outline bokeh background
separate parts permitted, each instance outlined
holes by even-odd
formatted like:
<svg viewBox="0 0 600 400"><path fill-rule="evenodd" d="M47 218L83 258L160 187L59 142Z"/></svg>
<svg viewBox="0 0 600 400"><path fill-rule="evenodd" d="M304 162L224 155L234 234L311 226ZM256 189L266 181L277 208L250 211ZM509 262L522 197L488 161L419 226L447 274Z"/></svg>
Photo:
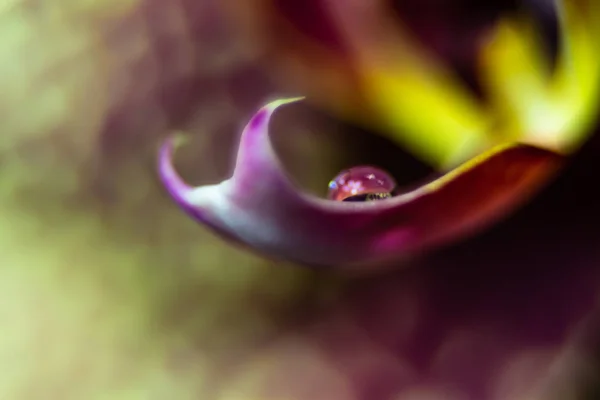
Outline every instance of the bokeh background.
<svg viewBox="0 0 600 400"><path fill-rule="evenodd" d="M238 134L252 113L269 99L300 93L299 85L288 85L272 59L275 47L264 38L250 36L232 9L249 5L206 0L64 0L57 2L6 0L0 4L0 113L3 122L0 146L0 400L73 399L158 400L437 400L572 400L597 398L598 366L597 292L600 285L600 214L596 194L600 139L593 137L571 160L557 180L507 220L472 238L407 261L392 272L357 278L333 271L317 271L254 256L223 241L179 212L156 178L155 154L161 139L174 129L188 131L191 141L177 154L177 166L188 181L199 184L223 180L231 170ZM274 140L287 168L304 189L323 196L329 179L343 167L366 162L383 166L404 184L414 184L436 172L396 144L388 133L350 124L309 103L284 109L275 121ZM501 13L523 11L515 1L408 0L392 6L425 43L456 69L466 82L473 87L473 55L479 38ZM312 29L319 26L316 1L280 2L282 16ZM524 5L544 21L549 52L555 39L552 16L543 1Z"/></svg>

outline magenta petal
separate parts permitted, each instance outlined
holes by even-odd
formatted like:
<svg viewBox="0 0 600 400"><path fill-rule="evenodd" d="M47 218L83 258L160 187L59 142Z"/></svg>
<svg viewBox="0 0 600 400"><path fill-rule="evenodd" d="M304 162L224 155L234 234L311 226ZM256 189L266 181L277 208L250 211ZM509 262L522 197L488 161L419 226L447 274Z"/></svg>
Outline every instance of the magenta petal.
<svg viewBox="0 0 600 400"><path fill-rule="evenodd" d="M279 107L299 99L274 101L257 112L243 131L233 177L219 184L192 188L183 182L172 166L172 156L175 145L174 139L168 139L160 150L159 171L162 181L173 198L189 215L227 237L251 247L264 254L309 265L351 267L374 265L393 262L412 252L468 234L501 216L521 202L546 180L561 164L562 158L554 153L534 147L522 145L503 146L478 157L440 178L411 192L389 199L373 202L346 203L317 198L302 192L292 183L284 171L270 142L268 128L271 115Z"/></svg>

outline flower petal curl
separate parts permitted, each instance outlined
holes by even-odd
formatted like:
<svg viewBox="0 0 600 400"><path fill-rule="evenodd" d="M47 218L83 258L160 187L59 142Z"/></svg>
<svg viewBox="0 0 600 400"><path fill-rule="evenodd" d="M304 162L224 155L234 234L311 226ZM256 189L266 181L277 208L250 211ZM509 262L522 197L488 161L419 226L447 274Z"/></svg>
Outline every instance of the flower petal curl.
<svg viewBox="0 0 600 400"><path fill-rule="evenodd" d="M549 148L557 152L568 154L578 149L591 133L591 129L597 118L600 101L600 4L596 0L564 0L556 2L560 25L560 45L556 70L551 72L549 60L544 56L541 41L532 21L525 18L518 20L503 20L498 26L494 34L481 53L483 83L496 109L504 116L504 124L508 124L508 137Z"/></svg>
<svg viewBox="0 0 600 400"><path fill-rule="evenodd" d="M159 155L159 176L173 199L194 219L232 240L250 247L263 254L307 265L353 268L393 264L407 255L470 234L504 215L532 194L562 163L562 157L552 152L530 146L517 144L498 147L462 165L436 180L392 198L375 202L355 203L339 202L318 198L301 191L286 174L271 144L268 129L271 116L280 107L300 99L276 100L260 109L253 117L243 131L232 177L218 184L193 188L183 182L173 167L172 160L177 141L174 137L167 139L161 147Z"/></svg>

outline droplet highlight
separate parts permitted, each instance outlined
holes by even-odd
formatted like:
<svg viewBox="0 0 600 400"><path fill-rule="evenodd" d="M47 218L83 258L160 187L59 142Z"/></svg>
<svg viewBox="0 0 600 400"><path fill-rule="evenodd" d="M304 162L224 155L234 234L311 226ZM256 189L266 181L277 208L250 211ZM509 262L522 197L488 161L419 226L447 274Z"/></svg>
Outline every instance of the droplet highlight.
<svg viewBox="0 0 600 400"><path fill-rule="evenodd" d="M395 180L391 175L379 168L371 166L358 166L340 172L334 179L330 181L327 198L336 201L374 201L381 200L392 197L397 185Z"/></svg>

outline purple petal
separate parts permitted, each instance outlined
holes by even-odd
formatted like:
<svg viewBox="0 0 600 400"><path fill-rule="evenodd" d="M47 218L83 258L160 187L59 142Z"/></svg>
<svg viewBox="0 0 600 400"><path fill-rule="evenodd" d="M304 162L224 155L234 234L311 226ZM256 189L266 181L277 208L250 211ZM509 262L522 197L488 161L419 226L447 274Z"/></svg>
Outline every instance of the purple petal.
<svg viewBox="0 0 600 400"><path fill-rule="evenodd" d="M398 260L410 253L466 235L500 217L527 198L561 165L562 159L559 155L542 149L518 144L499 147L470 161L440 178L413 191L388 199L375 202L355 203L340 202L317 198L301 192L287 176L270 142L268 128L271 116L278 107L300 99L276 100L258 111L243 131L233 176L219 184L193 188L184 183L173 168L172 161L175 139L168 139L160 150L159 171L162 181L175 201L192 217L230 239L249 246L264 254L309 265L351 267L388 264Z"/></svg>

